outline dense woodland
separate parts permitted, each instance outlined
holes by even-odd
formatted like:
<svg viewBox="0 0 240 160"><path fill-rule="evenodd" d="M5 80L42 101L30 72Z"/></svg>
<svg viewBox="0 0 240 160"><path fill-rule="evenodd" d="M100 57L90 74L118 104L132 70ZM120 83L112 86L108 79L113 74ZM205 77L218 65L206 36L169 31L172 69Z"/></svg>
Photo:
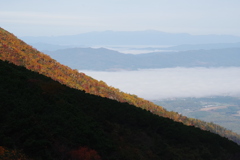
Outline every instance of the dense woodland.
<svg viewBox="0 0 240 160"><path fill-rule="evenodd" d="M225 160L234 160L239 158L240 146L233 142L216 134L206 131L201 130L192 126L187 126L173 120L159 116L145 110L126 103L117 102L117 101L86 93L82 91L68 87L47 77L26 69L26 68L5 62L0 60L0 94L1 98L0 105L0 158L5 160L14 159L50 160L54 159L59 160L143 160L157 160L162 159L175 160L190 160L195 159L204 160L208 159Z"/></svg>
<svg viewBox="0 0 240 160"><path fill-rule="evenodd" d="M240 136L222 127L212 123L208 123L195 119L191 119L174 112L168 112L163 108L136 96L124 93L115 88L107 86L104 82L96 80L86 75L61 64L50 57L38 51L17 38L12 34L1 28L0 29L0 58L1 60L10 62L18 66L24 66L26 69L37 72L61 83L61 85L56 82L43 82L40 80L33 78L28 78L28 85L32 85L36 88L30 90L34 93L36 92L34 100L38 100L38 96L45 98L40 104L46 101L51 104L55 103L63 107L75 102L78 98L77 97L73 100L64 100L63 98L51 99L53 97L62 90L66 90L66 87L59 87L65 85L73 89L76 94L81 93L79 90L101 97L100 101L108 99L116 100L121 103L116 104L136 106L149 111L147 114L152 116L153 114L158 115L153 117L163 118L164 117L172 119L177 122L181 122L186 125L190 126L194 126L220 135L236 142L236 143L240 143ZM14 96L11 98L6 96L6 102L11 103L12 106L19 106L15 104L27 103L26 107L33 106L35 107L38 102L31 101L30 94L25 95L25 101L20 99L8 102L10 101L8 100L19 96L12 94L16 92L20 97L22 93L19 90L18 85L14 85L15 81L14 79L12 90L7 90ZM115 101L108 100L110 101L103 103L110 105L111 107L115 106ZM3 147L13 145L10 139L9 142L4 143ZM20 108L12 115L16 116L24 108ZM121 114L117 114L112 117L119 118L124 115L119 112ZM11 72L4 68L0 71L6 70L5 72L11 75ZM22 74L16 79L25 79ZM54 136L54 133L58 133L57 130L47 136ZM34 121L34 116L31 122L37 124L38 120ZM33 131L27 131L25 138ZM56 115L55 119L57 124L59 116ZM66 129L62 135L69 134ZM65 96L76 95L71 93L64 95ZM40 131L46 133L50 127L42 131ZM93 132L91 128L87 128L88 132ZM1 123L3 123L4 116L1 116ZM37 93L36 87L42 90ZM98 110L102 110L104 108L98 106ZM117 110L111 109L111 112L118 112ZM6 136L6 133L1 133L1 136ZM51 113L56 110L49 107L50 110L52 109ZM17 132L19 128L14 131L11 131L11 133ZM0 154L5 149L0 149ZM35 112L41 112L42 108ZM156 123L152 119L150 123ZM92 135L94 136L101 137L101 135ZM40 133L36 136L42 137ZM102 105L99 101L97 105ZM59 112L63 112L60 107ZM78 120L73 120L76 124ZM45 143L50 145L50 141ZM87 148L89 152L93 150ZM86 106L90 103L88 100ZM6 107L1 109L5 111ZM153 126L144 126L148 128ZM106 117L102 117L101 121ZM136 119L132 119L132 121L136 121ZM125 133L125 129L121 132ZM114 106L109 104L114 103ZM66 116L71 117L71 116L66 114ZM47 116L46 119L45 123L47 123ZM97 128L96 125L92 128ZM94 95L94 102L96 99ZM175 123L179 125L182 123ZM130 128L135 125L132 124ZM17 134L15 137L19 138ZM106 145L105 149L108 150ZM185 129L181 131L185 132ZM175 132L179 132L176 129ZM78 147L73 145L72 147ZM103 146L98 148L104 148ZM13 150L8 152L14 152ZM104 156L104 153L100 154ZM44 105L49 106L49 104ZM63 123L62 121L58 123Z"/></svg>

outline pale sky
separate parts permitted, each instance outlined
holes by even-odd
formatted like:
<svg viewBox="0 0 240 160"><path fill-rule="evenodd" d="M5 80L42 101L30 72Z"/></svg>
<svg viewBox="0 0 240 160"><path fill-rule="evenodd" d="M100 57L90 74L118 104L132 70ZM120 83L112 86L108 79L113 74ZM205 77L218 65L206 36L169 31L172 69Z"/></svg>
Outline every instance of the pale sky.
<svg viewBox="0 0 240 160"><path fill-rule="evenodd" d="M107 30L120 31L131 31L152 30L156 30L165 32L176 33L205 34L223 34L240 36L240 0L6 0L2 0L0 6L0 27L5 29L18 36L45 36L68 35L76 34L94 31L103 31Z"/></svg>

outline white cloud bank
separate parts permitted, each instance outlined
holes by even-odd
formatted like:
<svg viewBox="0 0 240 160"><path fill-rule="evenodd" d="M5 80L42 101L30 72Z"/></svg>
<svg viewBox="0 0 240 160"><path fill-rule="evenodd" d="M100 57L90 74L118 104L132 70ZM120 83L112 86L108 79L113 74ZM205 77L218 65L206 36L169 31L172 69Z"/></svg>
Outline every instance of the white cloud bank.
<svg viewBox="0 0 240 160"><path fill-rule="evenodd" d="M133 71L109 72L87 71L81 71L94 78L98 80L102 80L109 85L119 89L124 92L137 95L138 96L149 100L153 100L167 98L193 97L216 96L240 96L240 67L231 67L229 68L174 68L156 69L152 69Z"/></svg>

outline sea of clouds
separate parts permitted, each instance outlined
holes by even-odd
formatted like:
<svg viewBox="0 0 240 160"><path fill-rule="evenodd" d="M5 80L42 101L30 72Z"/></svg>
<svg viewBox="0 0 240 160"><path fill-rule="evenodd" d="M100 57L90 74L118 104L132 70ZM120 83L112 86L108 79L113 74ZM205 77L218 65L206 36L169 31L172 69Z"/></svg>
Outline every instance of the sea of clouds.
<svg viewBox="0 0 240 160"><path fill-rule="evenodd" d="M119 89L124 92L137 95L138 96L150 100L156 100L170 98L198 97L215 96L240 96L240 67L216 68L182 68L179 67L175 68L153 69L148 69L133 71L106 72L104 71L80 71L98 80L101 80L105 82L109 85Z"/></svg>

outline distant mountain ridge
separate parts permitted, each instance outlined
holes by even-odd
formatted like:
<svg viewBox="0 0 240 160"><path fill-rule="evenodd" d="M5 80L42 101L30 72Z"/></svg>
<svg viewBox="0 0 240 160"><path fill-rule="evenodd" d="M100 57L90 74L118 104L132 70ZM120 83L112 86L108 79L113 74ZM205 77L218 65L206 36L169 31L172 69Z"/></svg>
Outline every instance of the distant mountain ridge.
<svg viewBox="0 0 240 160"><path fill-rule="evenodd" d="M148 53L153 52L157 50L159 50L163 52L166 51L181 51L194 50L198 50L205 49L203 50L217 49L236 48L240 48L240 43L212 43L210 44L188 44L169 46L164 46L160 47L156 46L141 46L137 47L133 45L134 46L123 46L119 45L115 46L103 46L105 45L99 46L95 46L92 48L100 48L98 47L107 48L112 48L113 50L117 50L120 52L123 52L118 50L120 48L121 49L128 49L128 51L124 51L127 53L125 54L131 54L131 51L139 51L144 53ZM29 44L38 50L43 52L46 51L54 51L62 49L75 48L86 48L91 47L93 46L81 45L57 45L45 43L40 42L42 43L31 43Z"/></svg>
<svg viewBox="0 0 240 160"><path fill-rule="evenodd" d="M240 42L240 37L236 36L224 35L192 35L184 33L169 33L152 30L145 31L114 31L94 32L84 33L76 35L56 36L48 37L44 36L40 37L20 37L28 43L46 43L58 45L172 45L193 44L216 43L235 43Z"/></svg>
<svg viewBox="0 0 240 160"><path fill-rule="evenodd" d="M80 70L103 70L107 71L122 70L132 70L143 69L162 68L185 67L240 67L240 48L226 48L222 49L200 50L194 50L175 52L157 52L142 54L135 55L129 54L125 54L115 51L107 49L101 48L96 49L92 48L70 48L72 49L67 49L52 51L44 51L44 53L49 55L58 61L72 68Z"/></svg>

